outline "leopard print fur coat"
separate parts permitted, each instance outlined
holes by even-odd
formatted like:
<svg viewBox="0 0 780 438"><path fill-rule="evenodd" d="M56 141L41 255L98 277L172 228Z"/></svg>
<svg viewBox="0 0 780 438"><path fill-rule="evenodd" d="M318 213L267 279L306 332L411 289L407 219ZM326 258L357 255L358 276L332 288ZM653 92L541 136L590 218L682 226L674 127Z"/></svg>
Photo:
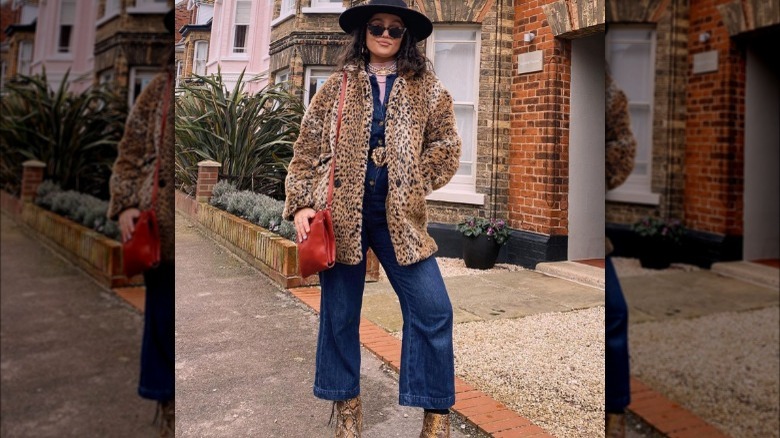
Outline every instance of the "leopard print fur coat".
<svg viewBox="0 0 780 438"><path fill-rule="evenodd" d="M397 260L400 265L409 265L425 259L437 251L437 245L427 232L427 216L425 196L449 182L459 166L461 139L457 132L452 97L432 71L418 77L397 77L388 97L385 126L385 158L388 170L389 190L386 201L388 226ZM344 68L348 78L339 140L336 149L336 167L332 213L336 244L336 260L341 263L355 265L362 260L361 240L362 206L373 107L371 86L364 65L352 64ZM342 70L331 75L313 98L303 119L286 180L286 199L283 216L291 221L294 213L304 207L323 209L326 203L330 161L333 156L338 104L342 79Z"/></svg>
<svg viewBox="0 0 780 438"><path fill-rule="evenodd" d="M160 135L164 94L168 88L168 72L163 72L154 77L137 99L127 118L124 134L118 146L118 155L114 164L110 181L110 198L107 216L113 220L117 220L120 213L129 208L147 209L151 207L155 168L156 148L160 151L160 165L157 215L161 240L161 261L173 263L175 251L174 228L175 224L174 199L174 107L172 87L169 100L165 132L160 143Z"/></svg>

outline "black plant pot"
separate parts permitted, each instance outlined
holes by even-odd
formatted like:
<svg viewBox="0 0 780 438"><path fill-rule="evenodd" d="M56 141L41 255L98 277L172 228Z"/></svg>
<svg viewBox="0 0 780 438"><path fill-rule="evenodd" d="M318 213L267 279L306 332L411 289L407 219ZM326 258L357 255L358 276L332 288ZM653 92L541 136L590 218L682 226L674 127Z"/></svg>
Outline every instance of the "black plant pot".
<svg viewBox="0 0 780 438"><path fill-rule="evenodd" d="M501 246L493 239L482 233L482 235L475 237L462 236L463 242L463 257L466 267L474 269L490 269L494 267Z"/></svg>
<svg viewBox="0 0 780 438"><path fill-rule="evenodd" d="M640 240L640 246L639 255L641 266L650 269L664 269L669 267L671 263L673 254L680 248L672 242L658 239L646 238Z"/></svg>

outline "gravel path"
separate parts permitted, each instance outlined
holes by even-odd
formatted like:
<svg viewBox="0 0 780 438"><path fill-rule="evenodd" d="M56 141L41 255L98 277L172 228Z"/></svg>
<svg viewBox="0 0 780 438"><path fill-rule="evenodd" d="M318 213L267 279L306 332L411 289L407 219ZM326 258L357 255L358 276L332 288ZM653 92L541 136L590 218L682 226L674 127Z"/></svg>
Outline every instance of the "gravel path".
<svg viewBox="0 0 780 438"><path fill-rule="evenodd" d="M780 385L777 378L780 373L780 336L777 329L780 324L780 308L773 307L753 311L717 314L693 319L643 323L630 326L629 337L633 374L674 401L679 403L730 435L737 437L780 437L780 408L778 404Z"/></svg>
<svg viewBox="0 0 780 438"><path fill-rule="evenodd" d="M453 333L456 375L530 420L559 438L604 437L604 404L604 306L562 313L558 312L539 314L517 319L506 319L455 324ZM525 270L518 265L498 264L491 270L466 269L462 259L437 257L443 277L474 275ZM403 333L397 332L392 335L400 339ZM384 273L380 271L380 281L385 281Z"/></svg>
<svg viewBox="0 0 780 438"><path fill-rule="evenodd" d="M454 336L457 375L558 437L603 437L604 363L604 306L569 312L539 314L519 319L474 322L455 325Z"/></svg>

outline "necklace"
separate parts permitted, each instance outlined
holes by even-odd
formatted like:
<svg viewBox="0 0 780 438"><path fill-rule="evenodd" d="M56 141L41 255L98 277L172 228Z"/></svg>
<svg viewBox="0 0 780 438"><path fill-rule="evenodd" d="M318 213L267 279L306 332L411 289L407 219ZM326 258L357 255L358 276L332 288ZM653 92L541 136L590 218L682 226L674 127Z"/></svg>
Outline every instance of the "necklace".
<svg viewBox="0 0 780 438"><path fill-rule="evenodd" d="M386 65L377 66L373 64L369 63L368 68L369 72L375 75L380 75L385 76L391 74L396 73L397 69L397 61L393 61L392 64Z"/></svg>

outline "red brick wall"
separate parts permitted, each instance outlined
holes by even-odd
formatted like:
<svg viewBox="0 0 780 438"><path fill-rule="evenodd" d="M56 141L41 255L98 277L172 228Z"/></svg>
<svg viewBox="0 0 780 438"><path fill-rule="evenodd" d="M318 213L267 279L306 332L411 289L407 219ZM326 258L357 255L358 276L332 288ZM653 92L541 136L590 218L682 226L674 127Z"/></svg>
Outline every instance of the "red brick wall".
<svg viewBox="0 0 780 438"><path fill-rule="evenodd" d="M515 14L513 48L513 74L511 96L511 144L509 156L509 224L511 228L549 235L566 235L568 226L568 154L569 106L571 71L571 46L569 41L554 38L541 5L554 2L551 0L515 1ZM536 50L543 50L544 71L517 75L517 55ZM537 35L531 43L523 42L523 34L532 31Z"/></svg>
<svg viewBox="0 0 780 438"><path fill-rule="evenodd" d="M176 4L175 13L175 26L176 32L175 37L175 41L179 42L183 36L179 33L179 29L186 25L194 22L194 14L196 11L196 9L189 11L186 9L188 1L184 1L177 5Z"/></svg>
<svg viewBox="0 0 780 438"><path fill-rule="evenodd" d="M13 2L9 0L0 6L0 43L5 42L8 37L5 33L7 27L12 24L16 24L19 22L21 13L21 8L16 10L12 9L12 4Z"/></svg>
<svg viewBox="0 0 780 438"><path fill-rule="evenodd" d="M716 6L729 0L692 0L690 6L690 29L688 41L689 51L688 61L689 69L686 100L687 114L686 129L685 176L685 210L686 226L696 230L725 235L741 235L743 227L744 132L745 59L729 36ZM692 74L693 54L711 50L718 50L718 70L714 72ZM701 44L698 39L701 32L710 32L710 41Z"/></svg>

